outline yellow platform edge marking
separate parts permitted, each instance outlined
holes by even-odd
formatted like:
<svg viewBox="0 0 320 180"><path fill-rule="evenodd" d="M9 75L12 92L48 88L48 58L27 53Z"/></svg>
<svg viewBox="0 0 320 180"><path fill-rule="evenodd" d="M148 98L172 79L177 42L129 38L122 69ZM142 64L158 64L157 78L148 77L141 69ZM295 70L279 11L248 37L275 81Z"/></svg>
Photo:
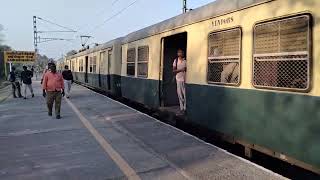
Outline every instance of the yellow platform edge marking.
<svg viewBox="0 0 320 180"><path fill-rule="evenodd" d="M92 125L82 114L78 109L70 100L66 99L65 99L68 104L73 110L79 118L83 124L89 131L94 137L104 150L111 158L117 165L120 169L127 177L130 180L141 180L141 178L139 176L121 156L111 145L111 144L107 142L107 141Z"/></svg>

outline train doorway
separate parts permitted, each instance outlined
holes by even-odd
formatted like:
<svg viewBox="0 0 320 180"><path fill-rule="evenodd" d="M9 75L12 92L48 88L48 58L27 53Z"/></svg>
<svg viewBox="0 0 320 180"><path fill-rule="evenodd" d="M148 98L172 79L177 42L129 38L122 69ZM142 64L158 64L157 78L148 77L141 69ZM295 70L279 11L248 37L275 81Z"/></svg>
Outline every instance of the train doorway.
<svg viewBox="0 0 320 180"><path fill-rule="evenodd" d="M85 59L85 83L88 83L88 66L89 68L88 61L88 56L86 56Z"/></svg>
<svg viewBox="0 0 320 180"><path fill-rule="evenodd" d="M104 66L105 61L106 53L105 51L101 52L100 52L99 67L99 87L102 88L103 86L104 85L102 76L103 76L105 72L104 68L105 70L105 64Z"/></svg>
<svg viewBox="0 0 320 180"><path fill-rule="evenodd" d="M183 32L185 33L181 33L163 38L162 41L162 50L163 54L162 63L162 82L160 87L161 92L161 96L160 98L162 107L169 107L173 108L179 106L179 102L177 94L175 76L173 72L173 63L174 61L177 57L177 50L182 49L185 53L185 57L187 54L187 32Z"/></svg>
<svg viewBox="0 0 320 180"><path fill-rule="evenodd" d="M112 50L108 50L108 60L107 67L108 65L107 70L107 75L108 73L107 78L107 82L108 90L111 90L111 73L110 75L111 71L111 66L112 54Z"/></svg>

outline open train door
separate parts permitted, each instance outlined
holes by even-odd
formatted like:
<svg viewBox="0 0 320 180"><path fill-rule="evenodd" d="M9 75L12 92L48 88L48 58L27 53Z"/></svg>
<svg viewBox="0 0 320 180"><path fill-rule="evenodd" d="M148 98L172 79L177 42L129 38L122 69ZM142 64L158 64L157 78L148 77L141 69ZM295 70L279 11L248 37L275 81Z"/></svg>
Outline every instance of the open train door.
<svg viewBox="0 0 320 180"><path fill-rule="evenodd" d="M162 39L162 60L160 68L161 68L160 71L162 75L162 81L160 81L160 98L161 106L164 107L175 107L179 106L179 102L177 94L175 76L173 72L173 63L174 61L177 57L177 50L182 49L185 53L185 57L187 54L187 32L182 32L184 33L181 33L166 37Z"/></svg>

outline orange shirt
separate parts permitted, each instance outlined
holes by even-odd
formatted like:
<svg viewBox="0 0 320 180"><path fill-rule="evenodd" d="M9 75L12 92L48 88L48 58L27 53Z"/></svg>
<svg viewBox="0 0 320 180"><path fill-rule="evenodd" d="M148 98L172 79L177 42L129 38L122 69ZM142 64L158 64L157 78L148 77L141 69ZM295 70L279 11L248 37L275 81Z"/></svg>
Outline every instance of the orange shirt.
<svg viewBox="0 0 320 180"><path fill-rule="evenodd" d="M47 69L46 68L43 72L42 76L42 80L43 80L45 75L49 70Z"/></svg>
<svg viewBox="0 0 320 180"><path fill-rule="evenodd" d="M57 73L53 73L49 71L46 73L45 73L43 81L43 89L50 92L55 91L62 91L60 90L64 89L64 84L63 77L60 73L56 72Z"/></svg>

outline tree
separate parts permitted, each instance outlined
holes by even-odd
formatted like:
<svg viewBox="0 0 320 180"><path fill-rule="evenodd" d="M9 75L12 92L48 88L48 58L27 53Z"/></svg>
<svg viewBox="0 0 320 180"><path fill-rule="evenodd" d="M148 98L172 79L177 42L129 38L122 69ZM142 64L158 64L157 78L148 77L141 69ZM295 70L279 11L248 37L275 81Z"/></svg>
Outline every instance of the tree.
<svg viewBox="0 0 320 180"><path fill-rule="evenodd" d="M11 47L7 45L3 44L4 40L4 36L2 32L3 31L3 27L0 23L0 52L7 51L11 50Z"/></svg>
<svg viewBox="0 0 320 180"><path fill-rule="evenodd" d="M45 55L38 54L37 57L37 58L34 64L37 69L37 70L41 71L41 70L45 69L49 61L50 61L54 60L49 58Z"/></svg>
<svg viewBox="0 0 320 180"><path fill-rule="evenodd" d="M13 49L10 46L3 44L4 40L4 35L2 33L3 27L0 23L0 79L3 79L5 76L5 71L4 73L5 68L4 57L4 51L8 51Z"/></svg>
<svg viewBox="0 0 320 180"><path fill-rule="evenodd" d="M3 40L3 34L1 33L3 29L3 27L0 23L0 46L2 44Z"/></svg>

